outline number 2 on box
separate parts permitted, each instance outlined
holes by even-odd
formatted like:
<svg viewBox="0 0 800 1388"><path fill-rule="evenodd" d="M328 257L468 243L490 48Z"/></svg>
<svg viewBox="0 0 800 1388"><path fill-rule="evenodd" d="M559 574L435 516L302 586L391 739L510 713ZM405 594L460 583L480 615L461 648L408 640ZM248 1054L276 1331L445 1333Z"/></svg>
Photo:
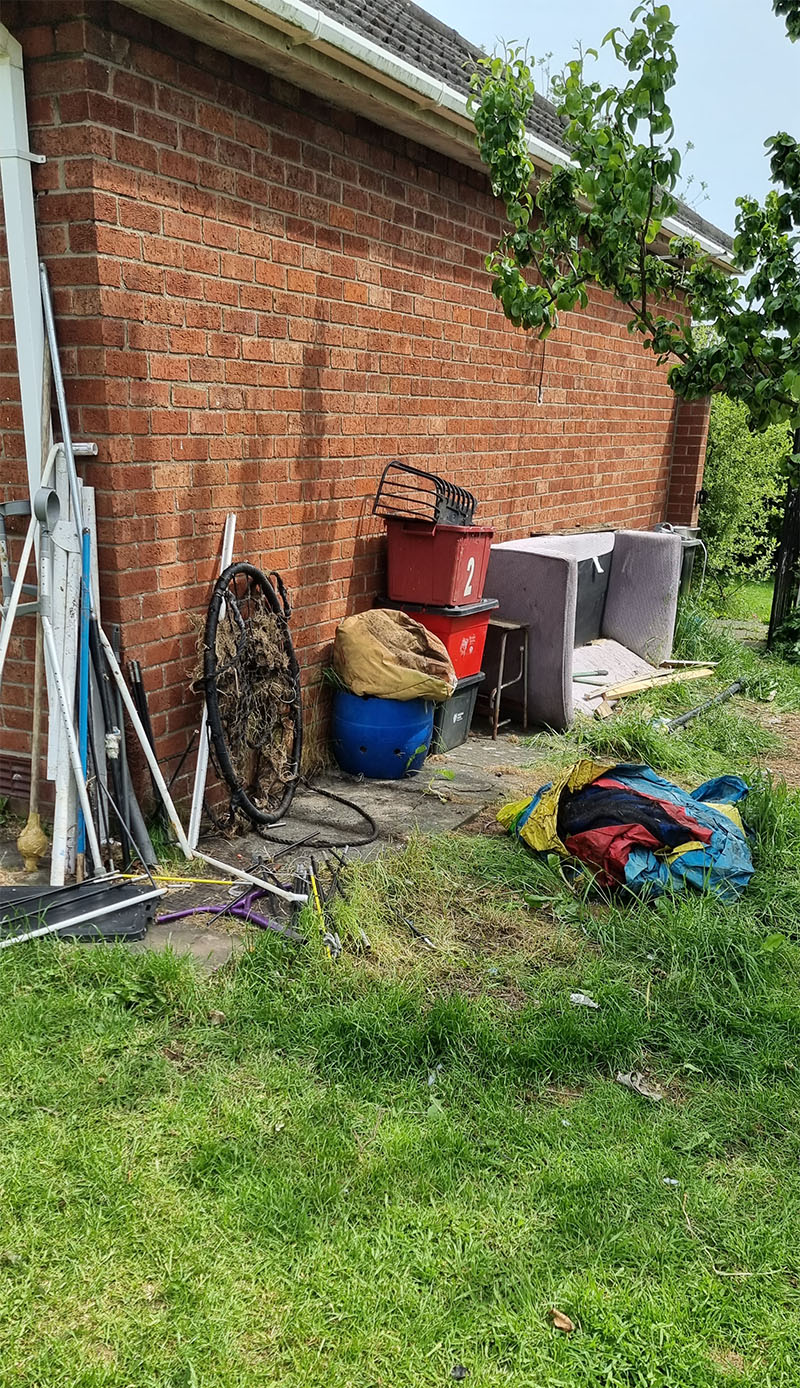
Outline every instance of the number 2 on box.
<svg viewBox="0 0 800 1388"><path fill-rule="evenodd" d="M464 589L463 596L469 596L472 594L472 589L475 567L475 558L470 556L467 563L467 581Z"/></svg>

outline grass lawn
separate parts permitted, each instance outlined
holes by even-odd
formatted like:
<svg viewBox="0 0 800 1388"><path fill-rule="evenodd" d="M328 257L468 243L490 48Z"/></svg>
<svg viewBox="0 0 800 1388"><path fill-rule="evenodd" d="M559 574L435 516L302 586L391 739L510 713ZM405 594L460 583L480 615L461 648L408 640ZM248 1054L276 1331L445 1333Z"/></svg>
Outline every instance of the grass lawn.
<svg viewBox="0 0 800 1388"><path fill-rule="evenodd" d="M773 582L742 581L726 590L725 602L720 605L720 615L741 621L756 620L767 624L770 619L773 591Z"/></svg>
<svg viewBox="0 0 800 1388"><path fill-rule="evenodd" d="M537 757L570 756L582 748L648 758L689 784L720 768L753 773L747 811L759 871L742 902L726 908L704 897L610 906L569 888L557 868L494 832L412 840L404 851L354 868L338 916L346 953L332 966L315 941L297 953L260 934L235 967L206 982L175 958L42 942L3 953L0 980L0 1384L34 1388L414 1388L449 1384L464 1365L468 1388L797 1388L800 1334L800 797L753 768L777 742L748 711L774 690L774 709L800 708L798 673L716 637L719 687L743 664L750 686L744 712L729 703L674 738L651 728L652 715L708 696L702 683L662 692L648 707L569 739L532 745ZM613 1082L617 1069L643 1068L665 1091L653 1104ZM711 638L690 613L680 636L687 656ZM566 1312L577 1328L567 1336L548 1325L550 1307ZM590 993L600 1011L570 1005L571 991ZM438 945L433 952L410 934L407 917ZM357 927L373 941L370 955L357 952Z"/></svg>

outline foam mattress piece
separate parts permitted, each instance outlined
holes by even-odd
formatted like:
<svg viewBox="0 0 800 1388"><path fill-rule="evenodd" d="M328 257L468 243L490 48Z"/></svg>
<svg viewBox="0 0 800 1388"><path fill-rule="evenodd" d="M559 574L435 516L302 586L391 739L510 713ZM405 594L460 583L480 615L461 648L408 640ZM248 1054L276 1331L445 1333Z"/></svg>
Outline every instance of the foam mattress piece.
<svg viewBox="0 0 800 1388"><path fill-rule="evenodd" d="M582 715L591 717L600 703L605 689L625 680L648 677L657 673L657 668L616 641L604 638L574 649L572 672L581 673L596 670L608 670L608 676L598 677L596 683L572 682L573 705L576 716Z"/></svg>

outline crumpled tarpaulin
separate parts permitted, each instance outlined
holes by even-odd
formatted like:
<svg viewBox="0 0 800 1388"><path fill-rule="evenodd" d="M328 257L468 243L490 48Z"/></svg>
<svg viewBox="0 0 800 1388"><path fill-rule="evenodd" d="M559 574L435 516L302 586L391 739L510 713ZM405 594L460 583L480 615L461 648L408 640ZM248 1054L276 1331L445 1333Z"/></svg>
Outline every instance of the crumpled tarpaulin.
<svg viewBox="0 0 800 1388"><path fill-rule="evenodd" d="M748 839L736 805L747 793L747 784L737 776L719 776L689 793L660 777L647 765L605 764L583 759L542 788L531 798L505 806L497 816L500 823L534 850L578 859L593 868L604 886L624 886L638 895L650 897L689 886L716 894L724 900L735 900L747 886L754 870Z"/></svg>

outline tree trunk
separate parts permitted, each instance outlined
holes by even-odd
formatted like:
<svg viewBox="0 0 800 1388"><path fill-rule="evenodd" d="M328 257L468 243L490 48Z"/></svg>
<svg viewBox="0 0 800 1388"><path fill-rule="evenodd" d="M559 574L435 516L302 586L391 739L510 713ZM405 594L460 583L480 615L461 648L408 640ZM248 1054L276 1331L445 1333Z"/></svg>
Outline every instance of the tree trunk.
<svg viewBox="0 0 800 1388"><path fill-rule="evenodd" d="M775 580L767 643L771 647L781 625L798 604L800 585L800 487L790 486L787 491L780 541L776 557ZM794 434L793 448L795 453L800 453L800 428Z"/></svg>

